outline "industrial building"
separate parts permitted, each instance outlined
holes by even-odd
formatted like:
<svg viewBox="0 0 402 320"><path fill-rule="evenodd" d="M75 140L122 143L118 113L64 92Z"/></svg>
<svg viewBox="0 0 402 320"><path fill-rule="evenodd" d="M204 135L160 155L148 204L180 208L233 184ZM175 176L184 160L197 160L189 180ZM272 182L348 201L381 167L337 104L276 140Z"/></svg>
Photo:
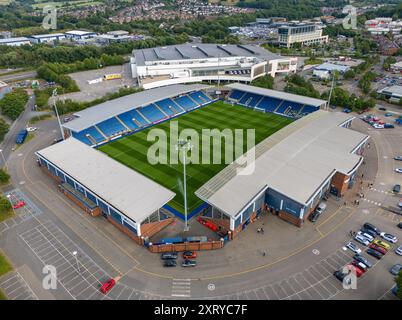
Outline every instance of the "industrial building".
<svg viewBox="0 0 402 320"><path fill-rule="evenodd" d="M330 63L327 62L315 67L314 68L313 73L313 77L315 77L321 79L329 79L334 72L335 71L339 72L342 75L349 70L350 70L350 67L345 65Z"/></svg>
<svg viewBox="0 0 402 320"><path fill-rule="evenodd" d="M0 47L1 45L12 46L31 45L31 44L30 40L26 37L17 37L13 38L10 38L0 39Z"/></svg>
<svg viewBox="0 0 402 320"><path fill-rule="evenodd" d="M65 37L68 39L73 40L75 41L88 39L93 38L97 36L97 32L78 30L73 30L65 33Z"/></svg>
<svg viewBox="0 0 402 320"><path fill-rule="evenodd" d="M56 33L54 34L46 34L36 35L32 35L28 37L33 44L48 43L56 41L60 41L65 39L66 38L64 34L62 33Z"/></svg>
<svg viewBox="0 0 402 320"><path fill-rule="evenodd" d="M323 30L318 27L318 26L314 24L296 23L293 24L283 25L278 28L278 41L279 45L289 48L298 43L303 46L307 46L317 44L321 44L328 43L329 39L328 35L322 35Z"/></svg>
<svg viewBox="0 0 402 320"><path fill-rule="evenodd" d="M391 102L394 102L399 103L402 99L402 86L395 85L395 86L386 87L377 91L377 95L378 93L382 98L387 99Z"/></svg>
<svg viewBox="0 0 402 320"><path fill-rule="evenodd" d="M268 51L261 47L249 45L236 45L214 44L198 43L200 44L185 44L136 50L134 50L131 60L132 76L138 80L139 85L146 89L181 83L185 83L207 81L232 82L234 81L248 83L257 78L269 74L274 77L277 73L289 73L296 72L297 64L297 58L282 57Z"/></svg>

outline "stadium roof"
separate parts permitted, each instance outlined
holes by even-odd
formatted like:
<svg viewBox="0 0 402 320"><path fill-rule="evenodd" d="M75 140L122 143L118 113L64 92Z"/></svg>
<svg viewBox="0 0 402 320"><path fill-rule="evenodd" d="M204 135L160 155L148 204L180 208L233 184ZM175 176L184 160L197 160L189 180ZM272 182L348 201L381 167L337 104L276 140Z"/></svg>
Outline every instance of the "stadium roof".
<svg viewBox="0 0 402 320"><path fill-rule="evenodd" d="M71 138L36 152L41 156L56 166L91 191L124 214L139 224L150 215L163 206L175 196L173 192L156 183L135 171L121 164L99 151L88 146L74 138Z"/></svg>
<svg viewBox="0 0 402 320"><path fill-rule="evenodd" d="M79 132L105 120L109 119L115 116L139 107L145 106L158 101L171 97L197 90L202 90L211 87L207 85L197 84L190 85L173 85L147 90L108 101L84 110L75 113L79 118L63 124L62 126L75 132Z"/></svg>
<svg viewBox="0 0 402 320"><path fill-rule="evenodd" d="M241 165L234 163L228 166L196 191L197 196L231 216L234 217L248 206L252 199L264 190L270 188L288 197L301 204L307 205L322 184L333 176L337 171L349 175L362 160L360 156L351 153L354 149L368 139L368 136L339 126L354 117L344 114L319 110L294 122L267 138L255 147L255 170L249 175L237 175L237 170ZM249 164L248 168L252 168Z"/></svg>
<svg viewBox="0 0 402 320"><path fill-rule="evenodd" d="M92 31L76 30L71 30L73 31L69 31L65 32L65 34L70 35L74 35L81 36L90 34L93 35L91 34L95 34L97 33Z"/></svg>
<svg viewBox="0 0 402 320"><path fill-rule="evenodd" d="M258 46L246 45L218 44L201 43L193 44L185 43L187 44L174 45L163 47L150 48L135 50L133 52L134 57L135 55L136 64L140 66L146 64L146 62L176 60L181 60L198 59L232 57L238 56L249 57L255 57L267 60L279 59L283 57L270 52L263 48Z"/></svg>
<svg viewBox="0 0 402 320"><path fill-rule="evenodd" d="M326 105L327 101L319 99L307 97L299 95L268 89L247 85L238 83L229 84L224 86L233 89L243 91L256 94L272 97L288 101L295 102L312 106L319 106Z"/></svg>

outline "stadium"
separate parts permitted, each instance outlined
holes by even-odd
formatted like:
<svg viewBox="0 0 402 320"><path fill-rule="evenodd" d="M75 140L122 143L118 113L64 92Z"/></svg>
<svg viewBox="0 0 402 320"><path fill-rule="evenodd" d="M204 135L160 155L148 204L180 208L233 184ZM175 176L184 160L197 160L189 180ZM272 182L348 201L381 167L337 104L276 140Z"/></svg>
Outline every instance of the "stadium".
<svg viewBox="0 0 402 320"><path fill-rule="evenodd" d="M362 155L368 136L349 129L353 119L350 115L326 111L326 101L237 83L218 88L202 84L184 85L180 84L147 90L103 103L75 113L75 119L62 125L67 139L37 152L39 166L57 181L59 189L86 212L94 216L101 215L137 242L143 244L178 218L183 220L183 164L150 164L146 154L152 144L147 138L151 129L159 129L168 133L173 122L177 122L179 130L190 128L200 133L204 128L217 129L255 129L256 146L250 149L243 143L244 154L255 153L255 161L251 164L238 162L213 164L188 164L186 172L188 209L187 219L195 218L229 241L251 223L263 212L269 211L300 228L327 191L341 197L353 185L356 173L363 160ZM241 175L238 169L253 165L254 169L251 174ZM196 148L193 152L200 153L205 151Z"/></svg>

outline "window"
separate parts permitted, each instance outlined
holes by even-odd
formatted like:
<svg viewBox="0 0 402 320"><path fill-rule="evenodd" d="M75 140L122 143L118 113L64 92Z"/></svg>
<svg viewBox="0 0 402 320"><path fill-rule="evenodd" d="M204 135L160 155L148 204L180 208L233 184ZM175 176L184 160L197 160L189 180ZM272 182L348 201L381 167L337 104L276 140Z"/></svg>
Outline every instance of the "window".
<svg viewBox="0 0 402 320"><path fill-rule="evenodd" d="M110 212L111 216L116 222L121 223L122 223L121 215L111 208L110 207Z"/></svg>
<svg viewBox="0 0 402 320"><path fill-rule="evenodd" d="M237 228L241 223L241 216L239 216L235 221L234 228Z"/></svg>
<svg viewBox="0 0 402 320"><path fill-rule="evenodd" d="M243 222L249 219L250 216L253 211L253 205L251 204L243 213L243 220L242 220Z"/></svg>

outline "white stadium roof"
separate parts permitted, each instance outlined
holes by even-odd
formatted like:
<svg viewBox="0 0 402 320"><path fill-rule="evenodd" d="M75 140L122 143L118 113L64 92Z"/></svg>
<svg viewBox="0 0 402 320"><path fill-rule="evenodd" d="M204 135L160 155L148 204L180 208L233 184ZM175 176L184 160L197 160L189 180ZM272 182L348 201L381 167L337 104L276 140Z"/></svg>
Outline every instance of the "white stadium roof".
<svg viewBox="0 0 402 320"><path fill-rule="evenodd" d="M198 197L233 217L245 209L252 199L264 190L270 188L288 197L301 204L307 204L323 183L338 171L347 175L351 173L362 160L361 156L353 154L354 149L368 139L368 136L339 126L354 117L342 113L330 112L319 110L294 122L266 139L255 147L255 170L249 175L240 175L235 172L239 165L233 163L224 169L195 192Z"/></svg>
<svg viewBox="0 0 402 320"><path fill-rule="evenodd" d="M79 132L105 120L109 119L115 116L136 108L142 107L161 100L189 92L199 90L210 88L208 85L196 84L190 85L172 85L143 91L108 101L73 114L79 118L63 124L64 127L75 132Z"/></svg>
<svg viewBox="0 0 402 320"><path fill-rule="evenodd" d="M328 102L327 101L319 99L307 97L290 93L263 88L243 84L238 83L229 84L224 86L237 90L257 94L267 96L298 103L317 107L324 105Z"/></svg>
<svg viewBox="0 0 402 320"><path fill-rule="evenodd" d="M101 152L96 150L73 138L70 138L66 140L48 147L36 153L45 159L73 178L81 184L134 221L140 223L145 219L172 199L176 194L146 177L114 160Z"/></svg>

